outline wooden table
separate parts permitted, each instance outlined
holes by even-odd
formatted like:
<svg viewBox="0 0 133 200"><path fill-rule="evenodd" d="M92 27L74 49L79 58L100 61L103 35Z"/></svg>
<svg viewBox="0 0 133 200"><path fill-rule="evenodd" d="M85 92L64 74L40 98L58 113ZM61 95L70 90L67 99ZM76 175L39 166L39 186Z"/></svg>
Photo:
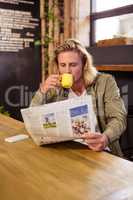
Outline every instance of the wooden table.
<svg viewBox="0 0 133 200"><path fill-rule="evenodd" d="M36 146L30 138L24 141L13 143L6 143L3 138L20 133L26 133L23 123L17 121L8 117L0 115L0 199L3 200L71 200L133 200L133 163L129 161L113 156L105 152L100 153L91 151L86 147L75 142L68 142L40 147Z"/></svg>

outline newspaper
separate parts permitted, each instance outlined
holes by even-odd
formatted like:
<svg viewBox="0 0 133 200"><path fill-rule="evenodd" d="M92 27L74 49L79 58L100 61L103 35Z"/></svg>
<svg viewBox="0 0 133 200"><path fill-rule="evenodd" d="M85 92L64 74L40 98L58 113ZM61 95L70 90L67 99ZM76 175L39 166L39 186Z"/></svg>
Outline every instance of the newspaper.
<svg viewBox="0 0 133 200"><path fill-rule="evenodd" d="M27 109L21 109L22 116L25 124L25 126L28 132L31 136L36 144L39 145L53 143L81 138L82 134L89 131L93 132L95 131L94 118L94 113L92 104L92 100L90 95L87 95L83 97L72 98L67 100L46 104L40 106L25 108Z"/></svg>

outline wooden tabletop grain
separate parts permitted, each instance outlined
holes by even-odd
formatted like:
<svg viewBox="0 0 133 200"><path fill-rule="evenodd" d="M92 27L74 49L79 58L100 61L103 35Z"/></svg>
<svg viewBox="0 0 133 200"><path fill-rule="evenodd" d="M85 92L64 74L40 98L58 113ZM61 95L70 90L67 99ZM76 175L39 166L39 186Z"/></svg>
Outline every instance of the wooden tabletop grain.
<svg viewBox="0 0 133 200"><path fill-rule="evenodd" d="M24 127L23 123L17 121L11 118L0 115L0 199L3 200L72 200L133 200L133 163L129 161L119 158L105 152L96 152L90 151L87 147L75 142L67 142L40 147L33 143L32 138L14 143L5 142L4 139L9 136L23 133L27 133Z"/></svg>

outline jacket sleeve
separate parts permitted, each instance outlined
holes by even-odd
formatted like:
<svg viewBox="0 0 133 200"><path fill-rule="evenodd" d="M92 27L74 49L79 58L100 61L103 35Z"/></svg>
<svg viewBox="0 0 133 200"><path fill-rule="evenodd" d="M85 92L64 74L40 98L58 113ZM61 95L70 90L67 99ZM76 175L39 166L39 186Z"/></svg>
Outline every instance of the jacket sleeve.
<svg viewBox="0 0 133 200"><path fill-rule="evenodd" d="M39 89L35 94L31 101L30 106L30 107L34 106L38 106L44 104L45 102L45 94L42 94Z"/></svg>
<svg viewBox="0 0 133 200"><path fill-rule="evenodd" d="M57 101L58 93L57 95L57 90L53 89L51 89L45 93L43 93L39 90L37 91L32 99L31 104L30 102L30 107L33 106L37 106L45 104L50 103Z"/></svg>
<svg viewBox="0 0 133 200"><path fill-rule="evenodd" d="M105 115L106 127L104 133L105 134L108 136L110 143L118 139L119 139L120 135L125 131L126 127L126 115L127 115L125 107L122 99L120 96L119 90L115 81L113 77L111 76L110 75L107 79L105 88L104 99L105 111Z"/></svg>

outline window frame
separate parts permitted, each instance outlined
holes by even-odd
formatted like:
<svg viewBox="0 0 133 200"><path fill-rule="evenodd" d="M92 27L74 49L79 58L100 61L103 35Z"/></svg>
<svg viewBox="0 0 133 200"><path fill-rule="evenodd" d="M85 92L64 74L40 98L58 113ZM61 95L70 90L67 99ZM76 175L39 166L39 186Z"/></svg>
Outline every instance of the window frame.
<svg viewBox="0 0 133 200"><path fill-rule="evenodd" d="M94 46L96 45L95 40L95 22L96 20L105 18L117 16L126 14L133 13L133 5L129 5L125 6L112 9L104 11L97 12L93 12L93 8L94 8L96 4L96 0L90 0L90 46Z"/></svg>
<svg viewBox="0 0 133 200"><path fill-rule="evenodd" d="M89 37L90 45L87 49L92 55L94 59L94 64L96 67L99 66L103 66L103 68L107 68L104 66L113 66L111 67L110 67L109 71L121 71L120 65L126 67L127 64L127 70L128 71L133 71L132 69L133 67L133 58L132 54L133 50L133 45L124 45L101 47L97 47L95 41L95 20L108 17L117 16L123 14L133 13L133 5L130 5L117 8L108 10L106 11L92 13L92 1L93 1L94 5L96 5L96 0L92 0L90 0L90 22L89 20L90 32ZM128 67L129 66L130 64L130 67Z"/></svg>

